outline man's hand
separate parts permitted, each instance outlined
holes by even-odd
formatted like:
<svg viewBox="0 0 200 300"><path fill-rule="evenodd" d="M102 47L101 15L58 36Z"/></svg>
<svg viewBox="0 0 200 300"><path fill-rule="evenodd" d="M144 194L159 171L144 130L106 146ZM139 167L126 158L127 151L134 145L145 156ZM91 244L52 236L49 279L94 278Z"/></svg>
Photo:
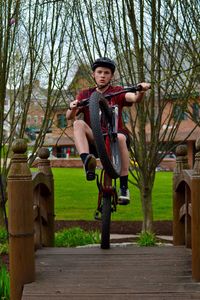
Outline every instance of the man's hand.
<svg viewBox="0 0 200 300"><path fill-rule="evenodd" d="M140 83L137 85L142 87L142 91L141 92L143 91L144 92L151 88L151 84L149 83L144 82Z"/></svg>
<svg viewBox="0 0 200 300"><path fill-rule="evenodd" d="M78 100L73 100L75 101L70 102L69 109L72 110L76 109L77 108Z"/></svg>
<svg viewBox="0 0 200 300"><path fill-rule="evenodd" d="M137 84L137 86L141 86L142 88L141 90L136 92L136 93L131 92L127 92L125 95L126 101L128 102L137 103L141 101L145 92L149 89L151 88L151 84L149 83L144 82Z"/></svg>
<svg viewBox="0 0 200 300"><path fill-rule="evenodd" d="M69 107L66 113L66 118L69 120L74 119L76 115L78 107L77 108L78 100L75 100L71 102L70 103Z"/></svg>

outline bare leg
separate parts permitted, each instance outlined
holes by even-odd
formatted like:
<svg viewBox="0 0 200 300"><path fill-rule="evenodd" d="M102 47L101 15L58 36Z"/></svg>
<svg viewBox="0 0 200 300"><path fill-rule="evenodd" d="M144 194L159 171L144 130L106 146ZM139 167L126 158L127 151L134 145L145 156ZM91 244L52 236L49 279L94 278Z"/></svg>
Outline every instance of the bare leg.
<svg viewBox="0 0 200 300"><path fill-rule="evenodd" d="M126 136L123 134L118 134L119 147L121 158L121 163L120 182L120 191L118 199L118 203L122 205L127 205L130 201L130 194L128 188L128 180L129 162L129 153L126 142Z"/></svg>
<svg viewBox="0 0 200 300"><path fill-rule="evenodd" d="M89 154L89 142L93 144L93 136L91 128L82 120L76 120L74 123L74 132L75 144L84 165L85 170L86 174L86 179L90 181L95 179L96 160L94 156L95 155Z"/></svg>
<svg viewBox="0 0 200 300"><path fill-rule="evenodd" d="M76 120L74 123L73 128L74 126L74 135L75 143L77 150L79 153L80 154L85 153L89 153L89 145L88 141L90 141L92 144L94 140L93 138L93 134L91 128L82 120Z"/></svg>
<svg viewBox="0 0 200 300"><path fill-rule="evenodd" d="M124 176L128 175L129 167L129 152L126 143L126 136L123 134L118 133L119 148L121 157L121 169L120 176Z"/></svg>

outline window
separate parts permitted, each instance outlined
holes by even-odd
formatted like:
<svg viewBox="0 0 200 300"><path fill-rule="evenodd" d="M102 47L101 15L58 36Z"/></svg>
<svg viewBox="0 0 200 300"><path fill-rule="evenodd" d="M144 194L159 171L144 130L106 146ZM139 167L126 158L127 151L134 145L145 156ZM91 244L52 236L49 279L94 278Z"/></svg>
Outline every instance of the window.
<svg viewBox="0 0 200 300"><path fill-rule="evenodd" d="M178 105L177 104L174 108L174 114L173 112L174 116L174 120L179 121L185 120L187 119L187 115L186 112L184 112L182 107Z"/></svg>
<svg viewBox="0 0 200 300"><path fill-rule="evenodd" d="M57 117L57 127L60 128L65 128L67 125L66 115L64 114L58 114Z"/></svg>
<svg viewBox="0 0 200 300"><path fill-rule="evenodd" d="M38 123L38 116L35 115L34 118L34 124L37 125Z"/></svg>
<svg viewBox="0 0 200 300"><path fill-rule="evenodd" d="M199 119L199 104L197 103L193 103L192 107L193 111L193 117L194 121L198 121Z"/></svg>
<svg viewBox="0 0 200 300"><path fill-rule="evenodd" d="M27 115L27 124L31 124L31 115Z"/></svg>
<svg viewBox="0 0 200 300"><path fill-rule="evenodd" d="M122 117L124 124L126 124L130 121L129 112L125 110L122 112Z"/></svg>
<svg viewBox="0 0 200 300"><path fill-rule="evenodd" d="M44 116L41 116L41 124L43 124L44 118Z"/></svg>

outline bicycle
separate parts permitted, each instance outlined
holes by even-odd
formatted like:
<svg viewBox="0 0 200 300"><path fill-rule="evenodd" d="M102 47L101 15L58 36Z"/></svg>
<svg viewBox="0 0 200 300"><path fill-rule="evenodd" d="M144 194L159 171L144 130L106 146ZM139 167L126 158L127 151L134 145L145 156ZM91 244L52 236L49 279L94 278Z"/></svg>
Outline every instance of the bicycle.
<svg viewBox="0 0 200 300"><path fill-rule="evenodd" d="M95 213L95 219L100 219L102 223L101 228L101 249L110 249L110 233L111 213L115 211L118 203L118 197L116 189L116 180L120 175L121 165L121 161L118 140L118 106L116 105L110 107L108 103L111 99L113 97L124 93L131 92L135 93L142 90L142 86L137 85L129 87L117 92L105 95L95 91L90 97L79 102L77 106L89 106L90 120L97 152L103 168L100 175L100 181L98 176L96 173L97 184L99 192L98 195L98 202L97 209ZM106 130L102 131L102 123L103 121ZM98 217L100 213L102 217ZM112 183L114 178L114 184Z"/></svg>

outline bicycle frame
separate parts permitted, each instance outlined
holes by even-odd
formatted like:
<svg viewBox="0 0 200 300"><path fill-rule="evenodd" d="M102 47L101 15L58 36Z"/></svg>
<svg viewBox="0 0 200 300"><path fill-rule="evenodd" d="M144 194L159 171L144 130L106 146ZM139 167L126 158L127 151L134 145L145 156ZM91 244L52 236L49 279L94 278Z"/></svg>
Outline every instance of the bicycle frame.
<svg viewBox="0 0 200 300"><path fill-rule="evenodd" d="M111 200L111 212L117 211L116 210L118 198L118 197L116 189L116 178L114 181L114 186L113 184L113 180L107 173L104 168L101 170L100 179L99 181L99 177L97 174L97 179L96 179L99 192L98 193L98 202L97 209L95 213L95 219L99 220L99 213L102 213L102 198L105 197L110 196ZM110 150L110 146L108 142L106 144L108 148L107 149L109 152Z"/></svg>

